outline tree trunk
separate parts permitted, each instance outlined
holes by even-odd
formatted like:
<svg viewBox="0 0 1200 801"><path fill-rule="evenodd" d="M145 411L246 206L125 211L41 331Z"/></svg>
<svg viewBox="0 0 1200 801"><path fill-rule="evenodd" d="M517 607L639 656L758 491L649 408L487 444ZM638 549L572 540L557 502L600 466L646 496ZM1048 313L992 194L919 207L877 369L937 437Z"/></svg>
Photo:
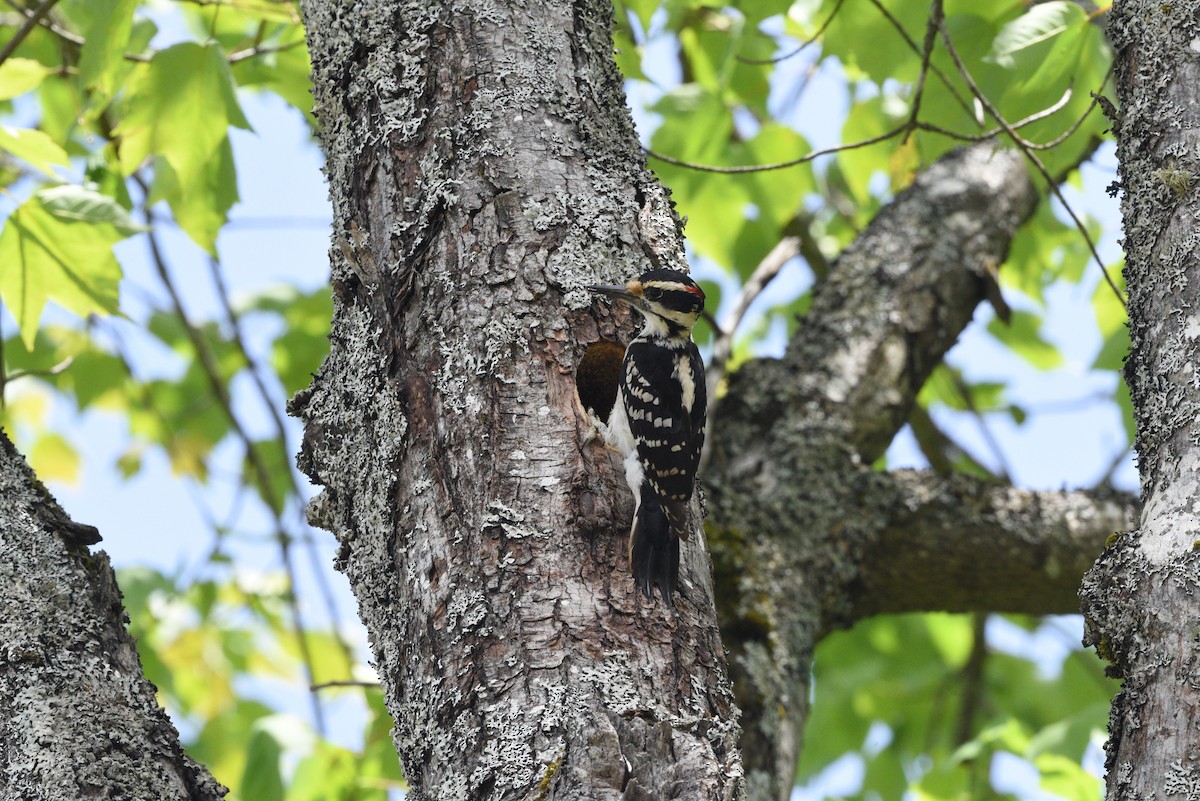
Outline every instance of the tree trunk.
<svg viewBox="0 0 1200 801"><path fill-rule="evenodd" d="M91 555L86 546L99 540L96 529L71 522L0 429L0 798L27 801L92 798L130 799L134 801L219 801L226 791L182 752L175 728L155 700L155 689L144 677L108 558L102 551Z"/></svg>
<svg viewBox="0 0 1200 801"><path fill-rule="evenodd" d="M1113 706L1107 748L1107 799L1200 798L1200 623L1195 591L1200 587L1200 518L1195 501L1200 489L1200 325L1200 239L1195 232L1200 211L1194 176L1200 172L1196 131L1200 127L1198 29L1200 2L1183 2L1117 2L1110 14L1109 30L1115 47L1119 118L1113 126L1118 142L1132 349L1125 369L1137 423L1136 445L1144 506L1138 527L1115 540L1088 575L1082 592L1087 623L1086 641L1111 663L1110 672L1124 680Z"/></svg>
<svg viewBox="0 0 1200 801"><path fill-rule="evenodd" d="M650 266L683 267L678 226L662 188L645 172L611 54L609 0L530 8L517 2L453 3L309 0L303 3L334 210L332 348L318 378L292 405L307 427L300 466L325 489L309 509L314 522L336 533L397 726L394 737L417 798L732 798L744 787L754 801L788 797L806 713L811 652L821 635L868 613L921 609L1067 611L1081 571L1134 506L1130 499L1022 491L920 473L880 474L868 469L903 423L926 376L968 323L1015 231L1038 197L1016 154L982 144L945 156L884 211L832 270L784 359L743 366L714 418L709 523L723 635L730 650L746 736L747 780L737 750L737 712L726 676L703 537L686 543L678 613L637 597L623 556L632 508L616 458L596 442L576 394L574 371L591 342L628 339L630 320L591 304L586 284L631 278ZM974 570L960 541L988 542L995 568L969 592L911 594L905 587ZM897 541L919 543L925 559L890 560Z"/></svg>
<svg viewBox="0 0 1200 801"><path fill-rule="evenodd" d="M724 665L703 538L695 535L684 547L681 589L675 611L636 594L624 556L632 506L618 459L596 440L576 394L575 369L589 343L629 338L631 320L592 303L587 284L627 280L651 266L684 266L679 228L662 187L645 171L612 55L610 0L556 4L310 0L302 4L314 67L315 92L334 210L333 283L335 304L330 355L312 386L292 403L306 425L301 467L324 488L309 513L342 543L338 564L351 581L396 724L394 736L415 799L518 798L733 799L741 781L736 714Z"/></svg>

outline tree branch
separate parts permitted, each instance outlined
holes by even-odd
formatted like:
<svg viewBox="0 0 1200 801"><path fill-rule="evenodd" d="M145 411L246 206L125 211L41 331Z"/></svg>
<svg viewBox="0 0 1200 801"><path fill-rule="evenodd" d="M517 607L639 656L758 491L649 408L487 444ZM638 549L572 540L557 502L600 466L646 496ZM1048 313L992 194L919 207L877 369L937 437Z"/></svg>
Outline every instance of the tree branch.
<svg viewBox="0 0 1200 801"><path fill-rule="evenodd" d="M864 468L882 452L909 414L919 388L971 318L974 308L985 296L989 271L1004 259L1011 238L1038 198L1018 154L981 144L945 155L885 208L845 252L814 294L813 303L782 359L750 361L731 377L712 432L712 460L704 481L710 490L708 536L712 551L720 620L742 717L745 770L755 798L779 798L791 784L806 708L812 649L824 632L854 620L852 593L859 580L859 565L894 515L890 478Z"/></svg>
<svg viewBox="0 0 1200 801"><path fill-rule="evenodd" d="M917 391L972 317L994 266L1004 260L1011 236L1034 207L1037 195L1017 154L986 143L952 151L922 173L910 188L900 194L842 254L835 269L814 295L813 303L782 359L753 361L739 372L722 407L723 426L714 433L714 449L726 442L744 457L770 440L763 436L783 418L795 424L813 414L807 404L818 403L826 420L846 426L861 461L869 463L880 455L908 416ZM721 434L738 422L755 429L726 438Z"/></svg>
<svg viewBox="0 0 1200 801"><path fill-rule="evenodd" d="M929 472L905 470L888 474L895 495L891 519L861 561L859 588L853 603L856 618L881 613L925 611L984 611L1044 614L1079 612L1078 589L1081 579L1113 533L1135 527L1139 508L1134 496L1110 491L1035 491L991 483L963 475L937 476Z"/></svg>
<svg viewBox="0 0 1200 801"><path fill-rule="evenodd" d="M163 798L219 801L225 791L210 775L182 752L175 728L155 700L155 688L144 678L132 637L126 632L120 593L105 553L88 554L86 546L99 540L95 528L71 522L0 429L0 710L0 747L7 769L0 773L0 797L38 799L95 797L100 787L112 798Z"/></svg>

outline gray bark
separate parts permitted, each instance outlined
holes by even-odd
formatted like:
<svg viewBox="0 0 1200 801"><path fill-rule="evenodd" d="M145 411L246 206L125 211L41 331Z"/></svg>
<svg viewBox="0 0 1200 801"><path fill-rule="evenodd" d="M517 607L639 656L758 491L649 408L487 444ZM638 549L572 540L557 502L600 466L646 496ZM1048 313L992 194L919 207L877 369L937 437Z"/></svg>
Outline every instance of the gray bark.
<svg viewBox="0 0 1200 801"><path fill-rule="evenodd" d="M334 212L333 284L335 304L330 355L312 386L292 403L306 425L301 467L324 488L309 513L342 543L338 564L351 581L396 725L394 736L415 799L515 798L733 799L741 780L736 718L717 627L703 537L686 544L677 612L637 596L623 555L632 507L618 459L597 441L576 396L574 371L588 343L628 337L630 320L591 303L586 284L623 281L654 265L683 267L682 241L664 192L644 168L612 55L610 0L552 4L376 0L303 2Z"/></svg>
<svg viewBox="0 0 1200 801"><path fill-rule="evenodd" d="M88 553L87 543L96 541L95 529L70 522L0 429L0 798L27 801L92 798L218 801L226 791L182 752L175 729L155 699L155 688L144 678L109 561L103 552Z"/></svg>
<svg viewBox="0 0 1200 801"><path fill-rule="evenodd" d="M1113 126L1118 142L1132 349L1125 369L1137 421L1136 445L1144 506L1138 527L1113 542L1087 576L1083 591L1087 639L1110 664L1110 672L1124 681L1111 710L1107 760L1107 799L1194 798L1200 796L1200 622L1195 593L1200 583L1200 522L1196 502L1200 479L1200 328L1195 313L1200 304L1200 207L1194 178L1200 170L1200 107L1195 94L1200 81L1200 2L1117 2L1109 16L1109 32L1116 50L1116 71L1120 116Z"/></svg>
<svg viewBox="0 0 1200 801"><path fill-rule="evenodd" d="M882 539L896 517L909 515L890 478L869 470L908 415L921 384L956 339L985 295L988 270L1003 261L1011 236L1036 203L1036 194L1017 153L979 145L949 153L887 207L848 249L815 294L813 304L781 359L750 362L731 377L728 394L719 407L706 483L711 490L709 533L723 629L743 725L743 751L751 799L786 799L792 783L806 713L812 650L823 633L855 620L855 600L869 554L884 547ZM895 602L876 598L873 605L885 608Z"/></svg>
<svg viewBox="0 0 1200 801"><path fill-rule="evenodd" d="M1110 491L1035 491L982 481L965 475L937 476L927 472L902 470L890 473L882 485L896 500L883 531L864 554L852 599L854 621L876 614L922 611L1023 613L1035 615L1079 613L1079 583L1106 539L1134 524L1138 509L1134 497Z"/></svg>

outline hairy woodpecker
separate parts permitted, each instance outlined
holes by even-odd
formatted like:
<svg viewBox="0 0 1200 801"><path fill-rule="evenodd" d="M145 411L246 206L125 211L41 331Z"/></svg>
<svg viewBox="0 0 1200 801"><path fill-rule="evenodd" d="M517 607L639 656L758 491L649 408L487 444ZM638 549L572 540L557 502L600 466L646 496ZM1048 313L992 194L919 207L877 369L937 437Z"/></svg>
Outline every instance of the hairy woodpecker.
<svg viewBox="0 0 1200 801"><path fill-rule="evenodd" d="M705 434L707 402L703 362L690 334L706 303L704 293L685 273L669 270L651 270L622 286L590 286L591 291L628 303L644 317L644 327L625 350L619 391L605 431L605 439L623 455L627 482L634 496L635 512L629 540L629 563L634 580L646 597L652 599L655 584L669 606L678 580L680 539L689 539L686 512L693 490Z"/></svg>

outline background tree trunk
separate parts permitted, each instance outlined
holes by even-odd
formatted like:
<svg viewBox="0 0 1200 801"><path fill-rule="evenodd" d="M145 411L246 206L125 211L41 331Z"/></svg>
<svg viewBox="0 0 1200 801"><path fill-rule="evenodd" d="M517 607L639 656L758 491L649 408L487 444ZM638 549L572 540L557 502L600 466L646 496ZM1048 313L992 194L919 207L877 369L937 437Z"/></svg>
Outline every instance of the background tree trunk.
<svg viewBox="0 0 1200 801"><path fill-rule="evenodd" d="M735 708L726 675L702 536L684 547L683 585L676 611L637 596L625 561L626 534L633 509L618 460L596 440L576 394L574 372L587 344L629 336L631 321L594 304L584 287L599 280L622 281L654 265L684 267L679 228L662 189L645 170L612 56L610 0L561 4L338 1L303 3L334 210L333 282L335 305L330 355L312 386L292 406L307 426L301 466L324 490L310 514L341 541L339 564L351 581L397 726L393 735L415 798L734 798L741 783Z"/></svg>
<svg viewBox="0 0 1200 801"><path fill-rule="evenodd" d="M219 801L226 790L182 752L175 728L155 700L155 688L144 677L108 558L102 551L91 555L86 546L98 541L96 529L71 522L0 429L0 798L23 800L101 798L144 800Z"/></svg>
<svg viewBox="0 0 1200 801"><path fill-rule="evenodd" d="M1196 233L1199 214L1195 177L1200 170L1196 131L1200 127L1198 37L1199 2L1121 2L1114 4L1109 27L1114 46L1120 115L1114 126L1118 143L1132 350L1125 369L1137 421L1136 445L1144 506L1138 527L1115 540L1088 575L1083 591L1088 641L1111 663L1110 672L1124 680L1113 706L1107 747L1107 798L1114 799L1200 797L1200 617L1195 594L1200 582L1200 518L1195 501L1200 490L1200 321L1200 238Z"/></svg>

